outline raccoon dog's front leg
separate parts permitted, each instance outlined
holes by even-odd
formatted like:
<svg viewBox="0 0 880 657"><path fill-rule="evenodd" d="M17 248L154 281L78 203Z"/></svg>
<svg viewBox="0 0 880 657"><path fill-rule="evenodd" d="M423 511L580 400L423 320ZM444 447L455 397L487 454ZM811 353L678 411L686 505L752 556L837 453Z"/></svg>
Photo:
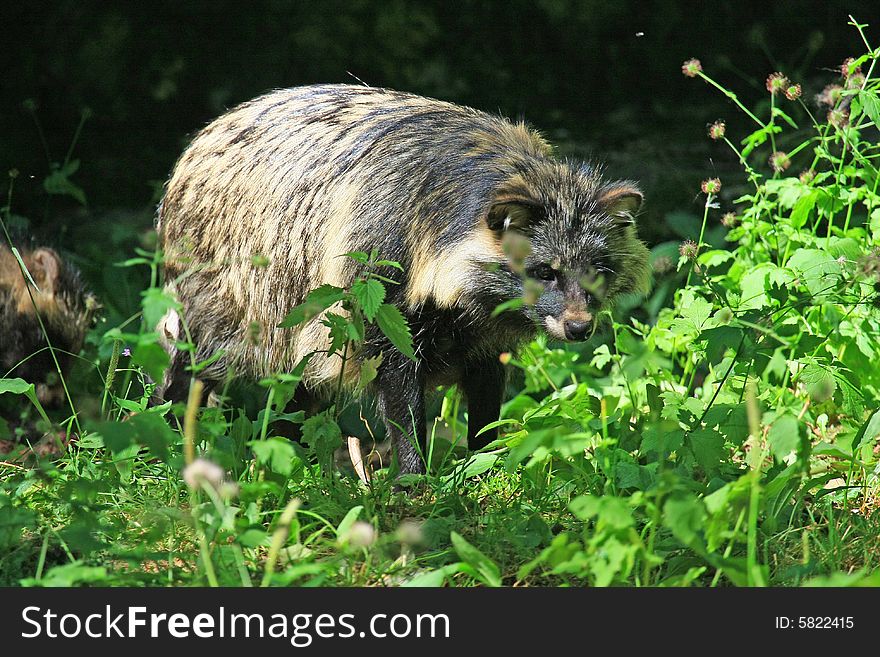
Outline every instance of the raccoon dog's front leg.
<svg viewBox="0 0 880 657"><path fill-rule="evenodd" d="M425 411L424 396L425 378L423 366L420 362L415 362L394 351L387 355L379 369L375 383L377 394L379 411L384 420L398 459L400 474L420 474L426 471L422 456L425 452Z"/></svg>
<svg viewBox="0 0 880 657"><path fill-rule="evenodd" d="M467 399L468 415L468 449L473 450L481 449L497 438L497 428L487 431L478 436L478 432L487 425L498 420L506 382L506 374L503 366L498 359L470 363L463 371L461 385Z"/></svg>

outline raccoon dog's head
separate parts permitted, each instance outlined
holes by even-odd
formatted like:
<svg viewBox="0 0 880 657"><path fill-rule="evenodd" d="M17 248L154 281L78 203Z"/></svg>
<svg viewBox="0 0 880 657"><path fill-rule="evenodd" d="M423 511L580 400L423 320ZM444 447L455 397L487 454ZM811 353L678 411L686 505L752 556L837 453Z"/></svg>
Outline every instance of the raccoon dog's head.
<svg viewBox="0 0 880 657"><path fill-rule="evenodd" d="M641 191L632 183L624 181L607 182L591 167L558 161L546 160L522 166L518 174L508 181L497 191L487 217L488 224L501 241L507 257L504 264L490 274L489 284L499 299L510 300L522 297L526 302L516 311L542 328L553 338L568 341L583 341L594 333L599 312L610 305L619 294L646 293L649 285L648 251L636 234L635 219L643 200Z"/></svg>

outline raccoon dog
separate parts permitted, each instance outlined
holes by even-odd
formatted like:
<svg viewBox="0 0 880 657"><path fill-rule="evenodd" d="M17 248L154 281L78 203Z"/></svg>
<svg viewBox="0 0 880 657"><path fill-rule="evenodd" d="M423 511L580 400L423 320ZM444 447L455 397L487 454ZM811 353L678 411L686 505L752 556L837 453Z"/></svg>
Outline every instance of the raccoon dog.
<svg viewBox="0 0 880 657"><path fill-rule="evenodd" d="M543 330L556 340L579 341L591 336L598 312L622 293L644 292L648 283L648 252L636 235L635 220L643 195L632 182L606 180L590 165L555 158L546 140L524 125L461 106L391 90L345 85L318 85L275 91L232 109L199 132L176 164L158 211L159 240L166 254L166 282L182 303L182 318L173 311L161 323L173 361L158 392L167 399L184 399L189 384L188 355L172 348L185 319L200 360L220 356L199 375L209 387L231 372L252 377L290 370L308 353L327 348L327 331L318 317L292 329L276 326L311 290L325 283L347 288L359 274L359 264L342 254L377 249L382 257L400 262L404 272L385 272L401 284L388 286L387 299L403 312L414 334L415 361L403 356L376 329L342 372L346 381L356 380L358 361L382 352L383 358L373 388L403 473L425 472L418 447L425 439L424 390L438 384L457 383L468 399L470 448L480 448L495 438L494 432L476 433L498 418L506 376L499 357ZM340 376L341 358L315 358L306 370L303 382L312 391ZM522 297L527 303L493 316L498 305Z"/></svg>

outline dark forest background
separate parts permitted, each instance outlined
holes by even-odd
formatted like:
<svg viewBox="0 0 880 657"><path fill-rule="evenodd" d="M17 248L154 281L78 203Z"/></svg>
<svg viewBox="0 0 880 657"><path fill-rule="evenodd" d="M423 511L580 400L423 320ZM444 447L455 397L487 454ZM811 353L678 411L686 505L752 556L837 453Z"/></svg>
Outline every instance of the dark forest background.
<svg viewBox="0 0 880 657"><path fill-rule="evenodd" d="M135 245L149 246L152 215L162 183L193 132L226 109L273 88L320 82L357 82L402 89L528 120L568 154L605 162L611 174L641 180L649 196L641 231L652 244L674 237L675 228L703 211L697 195L701 179L739 170L729 153L705 137L704 125L720 117L727 119L730 135L744 135L747 127L722 95L681 73L681 62L697 56L707 71L736 91L747 105L768 101L762 85L768 73L779 70L803 85L808 102L830 81L843 58L863 51L856 30L847 25L849 13L869 24L878 12L869 2L614 2L587 0L442 1L372 0L112 3L72 0L47 3L5 3L0 12L4 35L0 63L0 167L19 170L11 206L15 224L38 239L64 248L78 263L113 315L137 307L137 285L108 265L128 256ZM69 159L80 161L68 181L83 191L80 198L46 194L43 182L54 164L64 162L84 110L88 117ZM739 190L733 178L726 179L722 202L735 197Z"/></svg>

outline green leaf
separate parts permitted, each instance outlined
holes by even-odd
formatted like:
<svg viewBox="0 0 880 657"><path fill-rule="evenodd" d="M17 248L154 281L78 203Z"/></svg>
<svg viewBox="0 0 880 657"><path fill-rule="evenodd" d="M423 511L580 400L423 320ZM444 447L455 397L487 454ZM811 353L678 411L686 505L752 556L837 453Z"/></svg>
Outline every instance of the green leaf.
<svg viewBox="0 0 880 657"><path fill-rule="evenodd" d="M500 571L497 565L479 550L468 542L456 532L451 532L450 537L453 545L460 558L474 569L479 580L488 586L495 587L500 587L502 584Z"/></svg>
<svg viewBox="0 0 880 657"><path fill-rule="evenodd" d="M0 504L0 546L5 554L10 554L13 547L20 545L23 531L27 528L33 531L36 525L37 518L35 513L31 510L14 507L8 505Z"/></svg>
<svg viewBox="0 0 880 657"><path fill-rule="evenodd" d="M395 261L387 260L379 260L374 263L377 266L387 266L395 268L401 271L404 270L403 266L399 263ZM396 284L396 281L391 281Z"/></svg>
<svg viewBox="0 0 880 657"><path fill-rule="evenodd" d="M155 334L145 334L142 338L131 350L131 362L143 368L154 382L158 382L162 380L165 371L171 362L168 353L156 342L148 338L155 338Z"/></svg>
<svg viewBox="0 0 880 657"><path fill-rule="evenodd" d="M293 308L277 326L281 328L289 328L300 324L319 315L331 306L345 298L346 293L342 288L326 284L311 291L303 303Z"/></svg>
<svg viewBox="0 0 880 657"><path fill-rule="evenodd" d="M768 433L768 440L771 452L778 461L782 461L791 454L797 450L800 443L800 424L795 416L791 414L785 414L778 418L771 426Z"/></svg>
<svg viewBox="0 0 880 657"><path fill-rule="evenodd" d="M0 379L0 394L6 393L21 394L28 398L37 410L43 420L51 425L51 423L36 394L35 385L19 378L12 379Z"/></svg>
<svg viewBox="0 0 880 657"><path fill-rule="evenodd" d="M499 456L495 454L485 453L478 453L472 455L463 466L459 466L448 475L443 476L442 480L444 488L450 488L469 478L477 476L492 469L499 460Z"/></svg>
<svg viewBox="0 0 880 657"><path fill-rule="evenodd" d="M402 583L401 587L429 587L434 588L441 587L445 582L448 577L456 573L461 572L463 563L457 562L455 563L446 565L434 570L421 573L409 580Z"/></svg>
<svg viewBox="0 0 880 657"><path fill-rule="evenodd" d="M79 169L79 160L72 160L62 167L53 164L53 171L43 180L43 186L46 192L53 195L65 195L73 198L83 205L86 205L86 197L84 192L81 188L70 181L68 177L72 175Z"/></svg>
<svg viewBox="0 0 880 657"><path fill-rule="evenodd" d="M724 325L702 331L699 336L699 340L706 340L706 353L709 363L717 365L729 350L735 350L742 340L743 336L743 331L733 326Z"/></svg>
<svg viewBox="0 0 880 657"><path fill-rule="evenodd" d="M875 91L863 89L859 91L858 98L860 104L863 112L873 121L876 127L880 128L880 101Z"/></svg>
<svg viewBox="0 0 880 657"><path fill-rule="evenodd" d="M376 316L376 322L380 329L393 345L402 353L410 359L415 360L415 356L412 344L412 336L406 320L402 313L395 306L386 303L379 306Z"/></svg>
<svg viewBox="0 0 880 657"><path fill-rule="evenodd" d="M125 422L115 422L111 421L91 423L88 427L103 439L104 445L111 450L115 457L125 458L129 453L136 454L138 450L133 448L146 447L155 456L165 462L169 461L169 446L178 443L180 439L179 435L170 428L165 420L159 413L145 412L130 416Z"/></svg>
<svg viewBox="0 0 880 657"><path fill-rule="evenodd" d="M640 447L642 454L651 456L653 460L661 460L666 458L668 454L680 448L684 439L684 431L680 429L677 423L665 420L660 423L650 424L643 431Z"/></svg>
<svg viewBox="0 0 880 657"><path fill-rule="evenodd" d="M790 223L795 228L802 228L806 223L813 208L814 208L819 197L819 190L813 190L808 193L800 197L793 209L790 216Z"/></svg>
<svg viewBox="0 0 880 657"><path fill-rule="evenodd" d="M332 312L327 312L321 323L329 329L330 343L327 348L330 354L341 352L348 341L361 341L363 338L363 323Z"/></svg>
<svg viewBox="0 0 880 657"><path fill-rule="evenodd" d="M787 266L799 274L810 293L817 298L832 295L836 286L839 281L841 272L841 266L833 256L826 252L815 249L798 249L788 261Z"/></svg>
<svg viewBox="0 0 880 657"><path fill-rule="evenodd" d="M726 453L723 436L717 431L710 429L700 429L691 433L688 439L689 445L698 463L709 476L713 475L718 472L721 463Z"/></svg>
<svg viewBox="0 0 880 657"><path fill-rule="evenodd" d="M177 310L181 310L182 306L173 296L162 289L153 287L142 292L142 299L141 303L143 310L143 314L146 326L150 330L154 330L161 318L171 309Z"/></svg>
<svg viewBox="0 0 880 657"><path fill-rule="evenodd" d="M622 461L617 463L614 469L614 481L616 486L620 489L628 489L647 490L654 482L654 476L649 468L633 463Z"/></svg>
<svg viewBox="0 0 880 657"><path fill-rule="evenodd" d="M30 578L20 581L23 586L62 587L66 588L84 584L102 584L106 586L109 579L106 567L100 566L87 566L80 560L51 567L40 580Z"/></svg>
<svg viewBox="0 0 880 657"><path fill-rule="evenodd" d="M521 297L516 297L516 298L505 301L494 308L491 314L491 317L496 317L503 313L511 310L515 310L521 307L525 304L525 300Z"/></svg>
<svg viewBox="0 0 880 657"><path fill-rule="evenodd" d="M875 411L869 418L855 435L853 441L853 453L862 446L872 444L880 435L880 411Z"/></svg>
<svg viewBox="0 0 880 657"><path fill-rule="evenodd" d="M328 475L332 470L333 456L334 451L343 445L341 429L328 410L308 418L302 425L302 440L317 457L323 472Z"/></svg>
<svg viewBox="0 0 880 657"><path fill-rule="evenodd" d="M834 369L833 373L837 387L840 393L840 404L845 414L857 417L862 416L866 409L866 400L863 392L856 378L856 385L851 381L847 375L852 373L847 370L842 368L838 369Z"/></svg>
<svg viewBox="0 0 880 657"><path fill-rule="evenodd" d="M249 528L239 533L235 538L237 543L247 548L267 547L271 545L271 538L267 532L261 529Z"/></svg>
<svg viewBox="0 0 880 657"><path fill-rule="evenodd" d="M821 402L831 398L837 386L836 380L832 371L829 367L816 363L808 363L800 373L798 377L798 382L802 383L806 388L808 393L815 402Z"/></svg>
<svg viewBox="0 0 880 657"><path fill-rule="evenodd" d="M680 309L681 319L673 320L672 329L677 335L686 332L695 334L700 332L712 313L713 305L701 297L697 297L689 299L683 297Z"/></svg>
<svg viewBox="0 0 880 657"><path fill-rule="evenodd" d="M704 524L706 514L704 505L700 500L691 495L677 495L667 500L663 508L663 525L672 531L676 538L686 545L692 545L698 538Z"/></svg>
<svg viewBox="0 0 880 657"><path fill-rule="evenodd" d="M598 516L597 530L603 530L607 528L613 531L626 530L634 524L633 511L623 499L611 496L599 496L587 494L573 499L569 504L569 509L578 519L587 520Z"/></svg>
<svg viewBox="0 0 880 657"><path fill-rule="evenodd" d="M755 310L770 306L770 301L766 293L769 265L759 265L745 274L740 281L740 285L741 295L738 310Z"/></svg>
<svg viewBox="0 0 880 657"><path fill-rule="evenodd" d="M358 505L351 508L347 513L336 529L337 539L341 540L345 539L347 535L356 521L364 507L362 505Z"/></svg>
<svg viewBox="0 0 880 657"><path fill-rule="evenodd" d="M298 459L294 447L288 439L277 437L272 437L265 440L254 440L247 443L254 453L257 462L271 471L286 477L290 476Z"/></svg>
<svg viewBox="0 0 880 657"><path fill-rule="evenodd" d="M769 138L770 134L777 134L782 132L782 128L774 124L767 124L766 126L759 129L749 135L740 142L745 146L742 150L742 157L747 157L754 149L762 144Z"/></svg>
<svg viewBox="0 0 880 657"><path fill-rule="evenodd" d="M378 281L374 279L359 279L352 285L351 290L352 294L358 301L365 316L370 323L374 322L375 315L385 298L386 292L384 286Z"/></svg>
<svg viewBox="0 0 880 657"><path fill-rule="evenodd" d="M360 364L359 379L357 386L357 390L364 390L376 377L378 373L378 368L382 363L384 356L380 354L374 357L364 359Z"/></svg>

